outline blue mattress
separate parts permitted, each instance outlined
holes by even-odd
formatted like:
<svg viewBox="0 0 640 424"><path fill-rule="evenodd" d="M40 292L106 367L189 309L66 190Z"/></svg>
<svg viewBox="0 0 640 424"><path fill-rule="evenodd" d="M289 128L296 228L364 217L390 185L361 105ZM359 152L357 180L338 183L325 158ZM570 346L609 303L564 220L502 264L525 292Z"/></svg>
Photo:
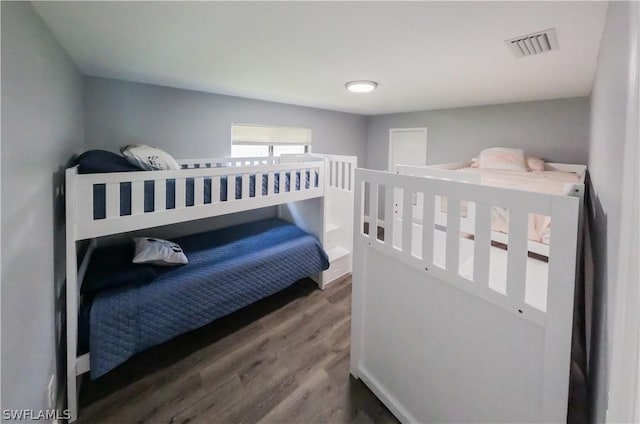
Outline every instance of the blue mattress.
<svg viewBox="0 0 640 424"><path fill-rule="evenodd" d="M105 201L106 197L106 184L94 184L93 189L93 219L104 219L106 215ZM120 183L120 216L131 215L131 182ZM144 212L152 212L154 208L154 181L144 181ZM169 178L166 182L166 209L175 209L175 180ZM185 202L186 206L194 206L194 178L187 178L186 185L186 195ZM212 178L204 178L204 204L211 203L212 193ZM316 171L312 181L310 170L304 173L305 188L318 187L318 175ZM228 200L227 187L227 177L220 177L220 201L224 202ZM240 199L242 195L242 176L236 176L235 199ZM249 197L255 197L255 185L256 174L251 174L249 180ZM267 194L268 180L268 174L263 174L261 187L263 196ZM284 192L291 191L291 172L286 172ZM299 190L302 178L300 170L294 174L295 190ZM279 173L274 175L274 193L280 193Z"/></svg>
<svg viewBox="0 0 640 424"><path fill-rule="evenodd" d="M135 354L186 332L200 327L281 290L301 279L329 268L328 258L317 239L295 226L276 219L270 219L181 238L175 240L183 249L189 260L187 265L162 269L151 282L130 284L100 291L95 294L89 307L84 308L85 314L80 314L80 328L89 328L91 378L96 378L106 373ZM91 263L101 261L99 269L108 269L112 255L107 251L97 250ZM91 284L92 273L88 272L85 284Z"/></svg>

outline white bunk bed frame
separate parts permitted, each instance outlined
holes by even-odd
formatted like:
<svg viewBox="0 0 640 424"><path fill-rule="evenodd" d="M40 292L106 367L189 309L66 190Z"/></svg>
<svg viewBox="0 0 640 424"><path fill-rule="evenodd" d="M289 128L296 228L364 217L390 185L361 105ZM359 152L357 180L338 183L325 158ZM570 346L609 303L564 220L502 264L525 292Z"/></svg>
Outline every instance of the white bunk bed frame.
<svg viewBox="0 0 640 424"><path fill-rule="evenodd" d="M351 374L365 382L401 422L566 422L568 398L574 295L578 246L580 197L557 196L385 172L356 169L351 361ZM528 284L526 272L528 260L527 221L529 212L549 216L553 226L548 255L548 278L545 312L524 301ZM506 290L504 294L489 287L491 255L491 209L494 205L510 209L510 223L506 270ZM460 201L475 202L473 281L459 275L460 231ZM446 260L442 267L434 264L435 210L435 196L448 196L449 225L445 229ZM378 223L378 195L383 189L385 217L392 216L395 198L387 193L399 192L403 206L402 218L385 227L384 242L378 238L375 230L364 231L366 197L369 207L370 230ZM422 226L416 226L412 219L413 196L423 195ZM421 239L417 250L414 239Z"/></svg>
<svg viewBox="0 0 640 424"><path fill-rule="evenodd" d="M456 162L424 166L396 165L396 173L452 181L480 184L480 174L459 172L458 169L469 167L472 162ZM578 183L573 184L569 183L566 191L569 196L579 197L580 217L582 217L584 200L586 165L555 163L545 163L545 170L575 173L580 179ZM460 219L460 230L469 234L474 234L475 218L475 204L470 202L467 206L467 214ZM437 225L446 226L447 212L442 206L442 197L438 196L435 199L435 220ZM540 242L528 240L528 251L545 257L549 257L549 245ZM417 198L414 202L414 215L413 219L415 223L421 224L422 212L422 200ZM495 231L491 231L491 240L508 246L508 234ZM402 216L402 203L396 202L398 206L394 208L394 217Z"/></svg>
<svg viewBox="0 0 640 424"><path fill-rule="evenodd" d="M79 174L77 165L66 170L66 260L67 402L70 415L69 423L78 418L78 378L90 370L90 352L77 356L78 315L81 298L80 289L93 252L98 245L99 237L273 206L278 206L278 216L297 225L316 236L328 252L331 267L313 278L323 290L329 283L351 272L352 252L354 173L357 163L357 157L315 154L284 155L278 157L223 158L189 159L177 161L183 169L175 171L148 171L92 174ZM105 219L93 219L93 184L106 184ZM120 183L131 182L131 215L120 216ZM144 181L154 181L154 212L144 212ZM303 177L298 190L292 177L289 191L285 191L285 173L309 172L309 189L305 186ZM175 209L166 209L166 180L175 180ZM194 180L194 206L186 206L187 179ZM211 178L211 203L204 203L204 178ZM227 176L227 201L220 201L220 180ZM89 240L83 256L79 261L78 241ZM237 176L242 177L242 192L239 199L235 199ZM250 197L250 175L255 175L255 197ZM262 195L262 175L267 175L267 195ZM279 174L279 193L275 193L275 174ZM318 174L318 186L314 187L314 174Z"/></svg>

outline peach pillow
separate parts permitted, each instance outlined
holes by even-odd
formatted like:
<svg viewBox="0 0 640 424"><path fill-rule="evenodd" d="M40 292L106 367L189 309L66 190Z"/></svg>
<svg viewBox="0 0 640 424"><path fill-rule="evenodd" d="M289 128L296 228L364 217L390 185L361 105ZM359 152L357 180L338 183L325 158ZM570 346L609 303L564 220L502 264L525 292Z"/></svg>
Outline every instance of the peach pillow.
<svg viewBox="0 0 640 424"><path fill-rule="evenodd" d="M531 171L544 171L545 167L544 166L544 161L536 156L526 155L525 159L527 168Z"/></svg>
<svg viewBox="0 0 640 424"><path fill-rule="evenodd" d="M479 156L479 167L482 168L507 170L528 172L525 162L524 150L520 149L496 147L483 150Z"/></svg>

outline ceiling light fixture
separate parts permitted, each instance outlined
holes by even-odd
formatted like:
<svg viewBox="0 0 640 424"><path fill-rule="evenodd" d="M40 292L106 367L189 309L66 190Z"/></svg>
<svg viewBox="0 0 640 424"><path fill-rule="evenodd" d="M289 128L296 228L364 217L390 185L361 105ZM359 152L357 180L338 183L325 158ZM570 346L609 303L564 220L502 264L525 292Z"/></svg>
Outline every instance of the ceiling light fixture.
<svg viewBox="0 0 640 424"><path fill-rule="evenodd" d="M364 80L358 80L356 81L351 81L346 83L345 86L348 91L355 93L367 93L372 91L376 89L378 85L378 83L374 81Z"/></svg>

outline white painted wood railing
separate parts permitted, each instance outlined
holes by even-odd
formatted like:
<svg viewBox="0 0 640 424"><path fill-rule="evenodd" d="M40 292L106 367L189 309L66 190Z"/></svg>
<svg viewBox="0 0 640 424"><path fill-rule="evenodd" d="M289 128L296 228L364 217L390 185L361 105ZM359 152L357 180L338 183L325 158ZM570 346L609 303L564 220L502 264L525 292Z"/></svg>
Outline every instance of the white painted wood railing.
<svg viewBox="0 0 640 424"><path fill-rule="evenodd" d="M68 225L74 225L77 240L209 217L286 203L324 195L324 184L325 160L308 161L292 163L278 163L274 164L192 168L175 171L150 171L98 174L77 174L77 168L67 169L67 190L73 190L76 200L73 205L72 218ZM104 187L104 217L94 215L94 189L96 185ZM131 207L130 214L121 214L121 195ZM150 202L149 195L153 201L153 210L145 210L145 201ZM167 205L167 192L175 199L174 205ZM221 182L226 185L226 200L221 194ZM236 195L236 182L241 182L242 190ZM263 194L263 176L267 180L266 192ZM254 192L250 191L250 182L254 180ZM129 184L131 188L130 195L124 191ZM210 192L205 192L205 187L210 187ZM149 184L153 185L153 190L149 190ZM186 193L193 193L192 199Z"/></svg>
<svg viewBox="0 0 640 424"><path fill-rule="evenodd" d="M417 268L434 274L514 313L539 323L544 321L544 313L525 302L525 291L528 251L527 230L529 214L550 216L554 224L549 247L548 284L567 285L562 279L568 254L575 261L579 200L573 197L557 196L450 181L417 177L377 171L356 169L355 203L356 209L356 238L365 240L369 246ZM490 289L488 283L490 262L491 232L491 209L495 206L508 210L509 224L506 276L507 284L505 295ZM461 239L473 246L473 265L472 280L464 278L459 274ZM461 202L467 202L474 217L474 232L471 238L461 230ZM435 261L434 246L438 247L437 236L444 236L445 262L440 264ZM421 225L415 225L413 201L417 197L422 198ZM445 197L448 204L445 222L436 220L436 215L440 209L438 199ZM384 240L378 239L375 229L380 223L380 214L385 216ZM390 223L388 217L394 216L395 204L400 201L402 214ZM364 223L369 220L368 233L364 232ZM383 205L378 198L383 192L385 198Z"/></svg>
<svg viewBox="0 0 640 424"><path fill-rule="evenodd" d="M327 155L325 156L328 161L328 166L327 187L348 191L352 191L354 186L354 171L357 165L356 158L351 156L331 155Z"/></svg>
<svg viewBox="0 0 640 424"><path fill-rule="evenodd" d="M571 343L579 225L579 198L535 193L356 168L355 183L354 261L352 294L351 373L364 381L402 422L565 422L567 415ZM548 262L528 258L527 225L529 213L550 216L553 223ZM491 214L494 205L509 210L508 250L491 247ZM527 301L527 290L541 282L527 274L528 266L542 266L547 273L546 286L533 288L545 290L543 307L535 307ZM475 233L472 239L461 233L461 202L475 204ZM505 260L505 290L494 290L493 270L498 256ZM437 226L434 210L437 195L448 199L446 227ZM422 225L416 225L413 218L413 199L423 197ZM470 276L461 276L461 258L473 258ZM388 223L395 206L394 199L402 205L402 215ZM380 237L377 230L382 212L385 217L384 236ZM369 227L365 232L365 208L368 212Z"/></svg>
<svg viewBox="0 0 640 424"><path fill-rule="evenodd" d="M404 175L420 176L427 178L434 178L449 181L463 182L475 184L481 184L480 174L460 172L455 169L469 165L465 162L430 166L426 167L420 166L398 165L395 172ZM582 211L584 191L584 175L587 168L583 165L578 165L550 163L546 164L547 170L553 171L572 172L580 176L582 182L574 184L568 183L566 192L571 196L578 197L579 201L580 215ZM466 202L463 205L464 212L461 217L460 224L462 231L471 234L475 234L475 204ZM446 199L441 196L435 196L435 220L438 225L446 226L447 214L447 208ZM527 240L528 251L548 258L549 252L549 245L542 242L531 240ZM422 197L417 197L413 203L415 222L420 223L422 218ZM508 234L496 231L491 231L491 240L504 244L508 244Z"/></svg>
<svg viewBox="0 0 640 424"><path fill-rule="evenodd" d="M192 168L211 168L237 166L258 165L275 164L280 163L280 157L276 156L269 156L267 157L243 157L233 158L229 157L223 158L207 158L185 159L178 160L179 165L183 168L191 169Z"/></svg>

